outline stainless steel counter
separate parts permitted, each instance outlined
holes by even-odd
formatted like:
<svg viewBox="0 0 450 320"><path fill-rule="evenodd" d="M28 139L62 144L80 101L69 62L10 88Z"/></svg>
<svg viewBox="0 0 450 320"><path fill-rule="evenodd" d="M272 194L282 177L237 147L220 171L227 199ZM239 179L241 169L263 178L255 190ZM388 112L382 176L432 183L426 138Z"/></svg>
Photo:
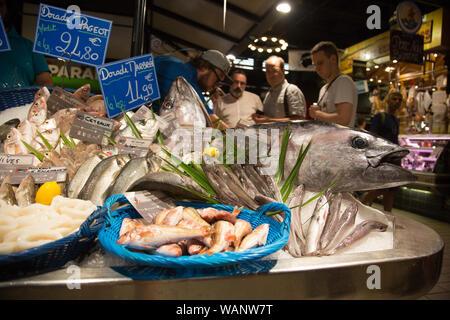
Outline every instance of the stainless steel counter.
<svg viewBox="0 0 450 320"><path fill-rule="evenodd" d="M424 225L406 217L396 216L395 249L353 254L343 254L325 257L286 258L275 260L261 260L216 268L188 269L169 269L140 266L113 266L105 268L87 268L63 269L35 276L0 283L0 298L5 299L276 299L414 299L426 294L437 282L441 271L444 243L440 236L433 230Z"/></svg>

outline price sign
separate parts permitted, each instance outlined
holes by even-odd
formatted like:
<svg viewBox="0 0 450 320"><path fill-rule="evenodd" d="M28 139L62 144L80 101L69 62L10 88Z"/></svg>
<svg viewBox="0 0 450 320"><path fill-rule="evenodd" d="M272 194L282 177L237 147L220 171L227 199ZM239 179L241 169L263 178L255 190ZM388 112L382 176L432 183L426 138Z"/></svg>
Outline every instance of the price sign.
<svg viewBox="0 0 450 320"><path fill-rule="evenodd" d="M10 47L5 29L1 16L0 17L0 52L3 51L7 51L11 50Z"/></svg>
<svg viewBox="0 0 450 320"><path fill-rule="evenodd" d="M107 145L107 139L105 136L110 136L112 131L114 127L114 121L107 118L92 115L88 113L83 112L79 112L75 115L69 135L70 137L81 140L86 142L91 143L102 145Z"/></svg>
<svg viewBox="0 0 450 320"><path fill-rule="evenodd" d="M88 65L99 66L103 64L105 59L112 23L112 21L102 19L79 13L79 9L74 11L67 10L40 3L39 13L35 35L33 51L58 58L69 58L73 61Z"/></svg>
<svg viewBox="0 0 450 320"><path fill-rule="evenodd" d="M153 54L149 54L131 58L110 63L97 68L98 79L101 87L105 102L107 113L110 118L122 113L122 110L128 111L136 108L150 101L154 101L160 98L153 58Z"/></svg>

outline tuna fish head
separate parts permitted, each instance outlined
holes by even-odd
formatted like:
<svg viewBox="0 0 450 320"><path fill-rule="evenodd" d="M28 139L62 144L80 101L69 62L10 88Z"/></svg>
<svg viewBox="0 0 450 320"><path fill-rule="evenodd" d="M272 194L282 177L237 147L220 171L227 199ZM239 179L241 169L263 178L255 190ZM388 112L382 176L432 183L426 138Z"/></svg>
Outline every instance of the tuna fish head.
<svg viewBox="0 0 450 320"><path fill-rule="evenodd" d="M175 120L179 126L186 127L194 127L192 126L201 127L212 126L209 116L200 98L197 93L189 83L182 77L177 77L173 82L164 100L160 113L161 117L166 115L173 112Z"/></svg>
<svg viewBox="0 0 450 320"><path fill-rule="evenodd" d="M415 181L414 175L400 166L400 161L409 151L380 137L375 136L370 133L341 126L324 124L315 122L309 130L300 129L303 135L297 130L293 130L293 137L290 142L296 144L294 148L294 154L289 150L291 158L297 156L299 147L302 143L305 147L310 140L311 146L300 168L297 182L304 183L307 189L320 191L338 180L338 184L334 187L334 191L347 191L368 190L393 187L403 185ZM293 166L295 160L286 162Z"/></svg>

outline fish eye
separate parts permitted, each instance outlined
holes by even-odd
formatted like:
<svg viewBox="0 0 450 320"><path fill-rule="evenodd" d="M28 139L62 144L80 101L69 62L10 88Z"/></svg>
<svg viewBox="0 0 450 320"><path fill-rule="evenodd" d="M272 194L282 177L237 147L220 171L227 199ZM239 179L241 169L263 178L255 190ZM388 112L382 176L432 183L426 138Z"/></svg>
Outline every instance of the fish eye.
<svg viewBox="0 0 450 320"><path fill-rule="evenodd" d="M353 138L351 142L352 146L353 147L358 149L362 149L368 146L368 142L364 139L358 136L357 136Z"/></svg>

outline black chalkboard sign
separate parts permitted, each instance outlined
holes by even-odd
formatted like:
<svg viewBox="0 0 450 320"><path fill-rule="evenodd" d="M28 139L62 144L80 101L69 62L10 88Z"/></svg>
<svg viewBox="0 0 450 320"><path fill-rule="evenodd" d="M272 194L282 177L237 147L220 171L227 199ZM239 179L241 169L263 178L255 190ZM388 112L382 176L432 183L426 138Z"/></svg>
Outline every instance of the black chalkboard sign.
<svg viewBox="0 0 450 320"><path fill-rule="evenodd" d="M422 65L423 63L423 52L424 38L422 35L410 34L395 30L390 31L390 59L394 60Z"/></svg>

